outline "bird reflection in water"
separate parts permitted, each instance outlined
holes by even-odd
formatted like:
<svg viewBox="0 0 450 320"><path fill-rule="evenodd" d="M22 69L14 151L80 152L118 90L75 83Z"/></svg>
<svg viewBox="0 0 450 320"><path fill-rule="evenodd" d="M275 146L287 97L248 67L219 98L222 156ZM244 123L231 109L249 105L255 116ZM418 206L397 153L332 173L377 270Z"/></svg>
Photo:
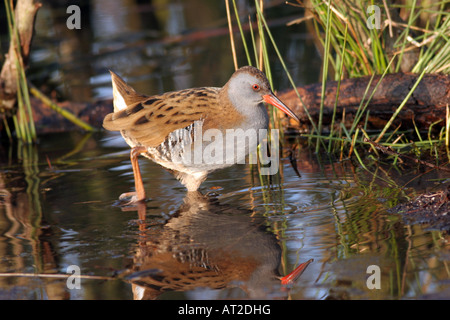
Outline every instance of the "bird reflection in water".
<svg viewBox="0 0 450 320"><path fill-rule="evenodd" d="M139 203L137 207L140 220L140 236L132 265L125 279L132 284L133 295L135 299L155 299L165 292L173 291L184 292L199 288L218 289L235 289L219 294L232 295L219 298L237 298L262 299L273 298L274 293L287 295L283 285L295 280L312 260L300 265L289 275L281 278L278 269L281 257L281 250L275 235L267 231L264 217L252 216L251 211L219 203L217 198L202 195L200 192L188 192L183 203L175 214L162 226L150 226L145 223L145 204Z"/></svg>

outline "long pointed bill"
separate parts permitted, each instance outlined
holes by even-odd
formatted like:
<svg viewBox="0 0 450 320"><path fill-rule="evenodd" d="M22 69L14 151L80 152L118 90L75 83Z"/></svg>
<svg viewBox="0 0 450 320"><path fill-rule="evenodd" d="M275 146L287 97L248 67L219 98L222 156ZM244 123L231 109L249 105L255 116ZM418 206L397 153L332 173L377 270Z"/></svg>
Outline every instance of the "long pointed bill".
<svg viewBox="0 0 450 320"><path fill-rule="evenodd" d="M267 103L268 103L276 107L280 110L287 114L289 116L296 120L296 121L300 123L300 121L299 119L291 109L290 109L273 94L268 94L263 96L263 100Z"/></svg>
<svg viewBox="0 0 450 320"><path fill-rule="evenodd" d="M290 273L287 275L281 278L281 284L286 285L291 284L297 280L301 275L309 264L315 260L311 259L306 262L301 264Z"/></svg>

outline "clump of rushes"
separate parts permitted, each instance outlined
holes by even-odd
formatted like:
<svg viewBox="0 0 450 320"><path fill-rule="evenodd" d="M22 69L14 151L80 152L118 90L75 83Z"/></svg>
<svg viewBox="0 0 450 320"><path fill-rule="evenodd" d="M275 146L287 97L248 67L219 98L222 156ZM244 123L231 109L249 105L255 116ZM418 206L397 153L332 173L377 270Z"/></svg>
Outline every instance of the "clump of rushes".
<svg viewBox="0 0 450 320"><path fill-rule="evenodd" d="M307 6L297 0L310 14L318 38L324 47L326 42L322 39L329 37L331 46L329 54L329 62L335 71L335 81L343 76L350 78L384 73L393 55L397 57L387 72L409 71L420 73L428 66L427 72L432 73L437 72L450 73L450 44L448 40L450 33L450 27L449 12L445 11L445 7L449 5L448 0L437 2L424 2L420 7L416 0L404 0L401 5L385 1L356 1L344 0L334 1L310 0ZM400 17L395 16L398 9L406 10L409 14L407 22L400 22ZM410 57L406 54L416 52L415 63L406 71L404 67ZM428 18L425 27L420 27L420 17L426 15ZM344 66L342 73L337 72L342 58ZM330 26L326 28L329 20ZM344 46L346 51L341 51Z"/></svg>
<svg viewBox="0 0 450 320"><path fill-rule="evenodd" d="M384 1L353 1L347 0L333 1L311 0L307 2L298 1L291 5L303 6L310 15L292 23L311 20L318 39L322 46L323 57L322 92L325 92L326 80L333 79L339 81L344 78L352 78L382 74L379 84L387 73L404 72L413 72L419 74L418 79L406 97L393 113L391 118L380 132L367 133L366 126L369 113L367 107L378 86L369 93L370 82L351 126L347 128L341 123L335 127L336 114L334 112L330 131L326 136L322 131L320 114L316 130L305 136L317 139L316 150L328 139L326 151L331 152L340 151L340 158L349 157L353 154L361 160L356 147L362 147L363 151L370 149L374 150L375 146L388 147L397 151L409 150L413 147L432 148L444 145L448 151L449 117L441 122L445 124L437 138L432 139L431 128L425 133L415 127L412 136L393 127L394 120L418 85L425 73L450 73L450 12L446 11L449 5L449 1L431 2L423 2L420 6L416 0L405 0L400 4ZM397 10L406 10L409 18L404 23L396 16ZM426 15L428 18L425 27L420 26L420 17ZM378 18L379 25L374 24ZM423 138L427 133L428 139Z"/></svg>

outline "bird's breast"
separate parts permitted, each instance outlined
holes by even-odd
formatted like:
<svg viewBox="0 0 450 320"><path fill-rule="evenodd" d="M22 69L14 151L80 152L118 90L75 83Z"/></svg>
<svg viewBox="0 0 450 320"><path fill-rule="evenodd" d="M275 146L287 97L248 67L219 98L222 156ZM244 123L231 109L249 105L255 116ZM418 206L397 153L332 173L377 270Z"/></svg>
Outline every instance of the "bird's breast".
<svg viewBox="0 0 450 320"><path fill-rule="evenodd" d="M259 115L260 118L255 121L243 121L238 126L223 128L216 128L209 126L204 126L205 122L204 120L194 122L193 124L185 128L176 130L170 133L163 143L156 147L148 148L148 156L161 165L167 168L183 172L207 171L211 171L237 164L245 164L247 155L256 152L258 145L267 133L268 118L263 115Z"/></svg>

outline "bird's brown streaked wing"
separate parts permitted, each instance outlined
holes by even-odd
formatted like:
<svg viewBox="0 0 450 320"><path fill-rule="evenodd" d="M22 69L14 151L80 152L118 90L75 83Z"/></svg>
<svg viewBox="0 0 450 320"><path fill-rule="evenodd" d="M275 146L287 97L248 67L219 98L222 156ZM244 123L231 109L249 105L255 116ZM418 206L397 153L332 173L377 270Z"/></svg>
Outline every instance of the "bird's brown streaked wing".
<svg viewBox="0 0 450 320"><path fill-rule="evenodd" d="M140 95L142 99L134 100L126 109L109 114L105 117L103 125L106 129L113 131L125 130L128 137L148 147L155 147L162 143L172 131L186 127L198 120L205 119L206 115L211 116L216 116L214 111L219 112L218 103L218 88L193 88L149 97Z"/></svg>

